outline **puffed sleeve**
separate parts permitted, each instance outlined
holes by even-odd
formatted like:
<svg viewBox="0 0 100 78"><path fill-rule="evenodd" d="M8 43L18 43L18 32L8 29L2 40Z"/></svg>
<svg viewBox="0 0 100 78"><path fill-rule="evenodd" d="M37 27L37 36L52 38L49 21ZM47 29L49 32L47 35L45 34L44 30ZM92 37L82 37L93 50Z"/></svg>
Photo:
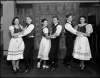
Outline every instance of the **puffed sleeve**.
<svg viewBox="0 0 100 78"><path fill-rule="evenodd" d="M44 28L43 30L44 34L48 33L48 28Z"/></svg>
<svg viewBox="0 0 100 78"><path fill-rule="evenodd" d="M14 27L13 26L9 26L9 30L12 31L14 31Z"/></svg>
<svg viewBox="0 0 100 78"><path fill-rule="evenodd" d="M86 27L86 32L88 33L92 33L93 31L92 25L91 24L87 24Z"/></svg>

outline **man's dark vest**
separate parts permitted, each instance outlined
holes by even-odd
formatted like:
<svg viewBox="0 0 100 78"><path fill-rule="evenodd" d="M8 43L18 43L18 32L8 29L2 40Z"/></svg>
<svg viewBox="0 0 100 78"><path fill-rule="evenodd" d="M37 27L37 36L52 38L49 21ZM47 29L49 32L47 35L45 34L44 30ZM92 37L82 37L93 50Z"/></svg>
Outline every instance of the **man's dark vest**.
<svg viewBox="0 0 100 78"><path fill-rule="evenodd" d="M74 34L69 31L65 28L65 33L66 31L65 36L71 37L76 36ZM68 22L67 22L67 23L71 24ZM72 24L71 25L72 27Z"/></svg>
<svg viewBox="0 0 100 78"><path fill-rule="evenodd" d="M57 28L58 24L59 25L58 23L55 27L53 24L52 30L52 34L54 34L56 32ZM56 37L57 39L60 35Z"/></svg>
<svg viewBox="0 0 100 78"><path fill-rule="evenodd" d="M34 28L28 35L27 33L27 37L34 36ZM32 25L30 24L28 25L26 26L28 27L30 25Z"/></svg>

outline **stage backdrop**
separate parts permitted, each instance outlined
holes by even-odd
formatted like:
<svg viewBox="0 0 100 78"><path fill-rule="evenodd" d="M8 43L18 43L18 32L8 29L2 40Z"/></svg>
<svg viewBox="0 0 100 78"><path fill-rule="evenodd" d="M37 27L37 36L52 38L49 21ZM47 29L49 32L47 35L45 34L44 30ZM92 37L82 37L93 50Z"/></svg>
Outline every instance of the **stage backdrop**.
<svg viewBox="0 0 100 78"><path fill-rule="evenodd" d="M51 29L51 24L53 15L57 15L59 17L60 23L61 24L63 28L60 38L59 50L62 50L62 52L59 52L60 58L63 58L64 57L66 48L65 43L64 28L65 22L65 18L66 14L71 13L75 16L74 17L73 23L74 25L76 24L78 20L77 19L79 16L79 12L78 14L79 10L79 3L35 3L31 4L25 4L21 5L23 4L18 4L16 8L17 8L17 15L20 19L22 25L24 26L25 22L25 19L27 15L31 15L33 17L33 21L35 28L35 38L34 43L35 41L34 46L37 51L39 48L39 44L42 37L41 34L42 30L41 21L43 18L47 18L49 23L49 29Z"/></svg>
<svg viewBox="0 0 100 78"><path fill-rule="evenodd" d="M87 18L88 20L88 16L92 16L92 15L96 16L96 25L98 25L100 21L100 9L99 11L100 7L90 6L92 7L80 7L80 3L76 3L72 2L73 3L68 2L64 3L63 2L61 3L40 3L24 4L17 4L16 9L16 17L17 15L20 19L22 25L25 26L25 19L27 15L31 15L33 17L33 21L35 28L35 38L34 43L35 41L34 46L37 51L39 48L39 44L42 37L41 35L42 27L41 25L41 21L43 18L47 18L49 23L49 29L51 29L52 16L54 15L58 15L58 16L60 20L60 24L61 24L63 28L60 38L59 51L60 51L59 54L59 58L63 58L66 52L65 52L67 48L66 49L65 42L64 30L63 32L64 29L65 19L66 14L71 13L74 15L74 19L73 22L74 26L78 23L79 19L78 21L80 15L85 15ZM91 37L92 41L93 43L94 41L93 36ZM34 53L34 56L37 57L37 53ZM95 48L93 47L90 49L93 50L92 48ZM95 42L94 44L91 45L94 46ZM96 54L98 54L97 52Z"/></svg>

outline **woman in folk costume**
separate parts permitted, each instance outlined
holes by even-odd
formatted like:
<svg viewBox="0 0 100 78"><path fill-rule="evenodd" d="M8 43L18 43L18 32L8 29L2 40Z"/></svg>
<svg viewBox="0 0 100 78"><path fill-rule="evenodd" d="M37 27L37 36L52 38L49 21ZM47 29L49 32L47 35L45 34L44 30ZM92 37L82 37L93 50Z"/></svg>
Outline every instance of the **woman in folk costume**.
<svg viewBox="0 0 100 78"><path fill-rule="evenodd" d="M23 59L24 43L22 38L21 38L16 37L19 35L22 30L24 30L24 29L19 23L19 18L17 17L15 17L12 22L12 26L9 26L9 28L11 35L11 39L9 45L8 51L7 60L11 60L12 62L12 67L13 65L12 69L14 73L17 73L19 70L19 59Z"/></svg>
<svg viewBox="0 0 100 78"><path fill-rule="evenodd" d="M44 61L43 68L43 69L48 68L49 68L46 63L47 60L49 60L48 55L50 50L51 44L51 42L49 38L48 40L49 31L47 27L48 26L48 22L47 19L43 19L42 22L43 27L42 28L42 39L40 43L39 49L38 56L37 58L41 60L37 63L37 67L40 68L40 67L42 60Z"/></svg>
<svg viewBox="0 0 100 78"><path fill-rule="evenodd" d="M86 21L86 17L84 16L80 16L80 24L78 24L75 28L78 30L76 31L80 31L82 35L76 37L75 44L74 43L74 48L73 57L77 59L81 60L79 67L80 67L82 71L84 70L85 66L84 61L86 60L90 60L91 57L92 59L91 52L89 42L87 36L88 38L93 31L92 26L91 24L87 24Z"/></svg>

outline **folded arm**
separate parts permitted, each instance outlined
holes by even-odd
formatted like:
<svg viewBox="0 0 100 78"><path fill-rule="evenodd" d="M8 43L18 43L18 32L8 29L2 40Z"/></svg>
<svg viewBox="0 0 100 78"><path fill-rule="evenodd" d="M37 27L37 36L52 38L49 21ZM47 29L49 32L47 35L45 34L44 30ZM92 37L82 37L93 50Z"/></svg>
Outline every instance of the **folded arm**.
<svg viewBox="0 0 100 78"><path fill-rule="evenodd" d="M19 37L20 37L24 36L28 34L34 29L34 25L32 24L30 24L25 30L20 33Z"/></svg>

